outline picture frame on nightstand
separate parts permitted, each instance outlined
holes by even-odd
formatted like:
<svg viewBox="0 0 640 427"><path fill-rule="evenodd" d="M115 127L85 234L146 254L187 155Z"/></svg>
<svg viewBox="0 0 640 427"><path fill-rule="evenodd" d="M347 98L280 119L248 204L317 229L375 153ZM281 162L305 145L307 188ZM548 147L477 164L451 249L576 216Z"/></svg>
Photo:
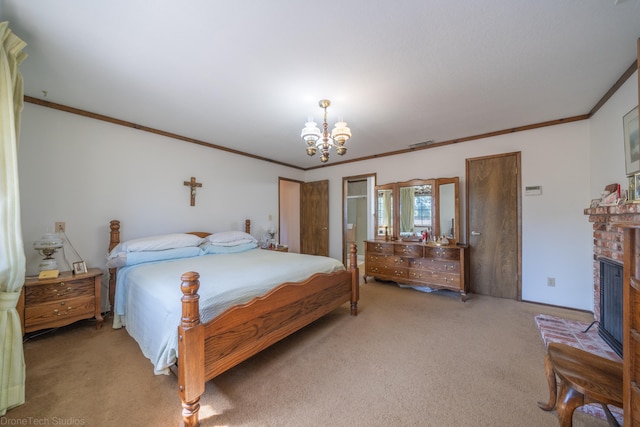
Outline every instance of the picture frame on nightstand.
<svg viewBox="0 0 640 427"><path fill-rule="evenodd" d="M73 273L76 274L82 274L87 273L87 268L86 263L85 261L82 261L78 262L74 262L73 265Z"/></svg>

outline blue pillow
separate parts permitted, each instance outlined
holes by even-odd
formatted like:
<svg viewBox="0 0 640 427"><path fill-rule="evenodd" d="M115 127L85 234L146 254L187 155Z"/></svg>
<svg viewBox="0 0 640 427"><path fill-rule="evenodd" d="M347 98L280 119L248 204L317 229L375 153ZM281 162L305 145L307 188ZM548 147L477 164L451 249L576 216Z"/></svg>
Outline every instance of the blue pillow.
<svg viewBox="0 0 640 427"><path fill-rule="evenodd" d="M148 251L128 252L120 252L117 254L112 254L107 261L107 268L114 268L134 265L143 263L167 260L176 259L199 256L203 254L203 252L201 248L197 246L192 246L190 247L186 247L161 250Z"/></svg>

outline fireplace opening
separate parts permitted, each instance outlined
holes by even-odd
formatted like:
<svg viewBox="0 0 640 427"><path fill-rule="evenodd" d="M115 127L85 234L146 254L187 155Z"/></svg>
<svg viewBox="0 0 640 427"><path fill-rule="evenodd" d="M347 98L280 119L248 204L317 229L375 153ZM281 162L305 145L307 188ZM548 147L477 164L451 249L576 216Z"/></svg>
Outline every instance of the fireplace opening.
<svg viewBox="0 0 640 427"><path fill-rule="evenodd" d="M600 258L600 320L598 326L598 333L603 339L614 351L618 356L622 357L623 343L623 265L610 259Z"/></svg>

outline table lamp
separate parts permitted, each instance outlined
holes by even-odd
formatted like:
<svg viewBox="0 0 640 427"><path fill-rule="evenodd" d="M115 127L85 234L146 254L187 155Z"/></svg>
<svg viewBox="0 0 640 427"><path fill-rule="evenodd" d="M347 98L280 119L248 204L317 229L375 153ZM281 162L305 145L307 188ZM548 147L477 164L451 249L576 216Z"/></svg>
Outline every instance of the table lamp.
<svg viewBox="0 0 640 427"><path fill-rule="evenodd" d="M41 238L33 243L33 248L45 257L39 262L39 271L56 270L58 269L57 261L53 256L57 250L63 247L63 240L55 233L45 233Z"/></svg>

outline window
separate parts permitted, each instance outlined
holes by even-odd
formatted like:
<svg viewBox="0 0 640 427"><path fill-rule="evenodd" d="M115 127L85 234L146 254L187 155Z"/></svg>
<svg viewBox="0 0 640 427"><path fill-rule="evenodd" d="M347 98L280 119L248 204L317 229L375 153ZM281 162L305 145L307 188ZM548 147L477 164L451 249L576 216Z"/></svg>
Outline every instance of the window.
<svg viewBox="0 0 640 427"><path fill-rule="evenodd" d="M432 202L431 185L427 185L423 186L417 187L414 195L414 226L419 227L427 227L432 225Z"/></svg>

